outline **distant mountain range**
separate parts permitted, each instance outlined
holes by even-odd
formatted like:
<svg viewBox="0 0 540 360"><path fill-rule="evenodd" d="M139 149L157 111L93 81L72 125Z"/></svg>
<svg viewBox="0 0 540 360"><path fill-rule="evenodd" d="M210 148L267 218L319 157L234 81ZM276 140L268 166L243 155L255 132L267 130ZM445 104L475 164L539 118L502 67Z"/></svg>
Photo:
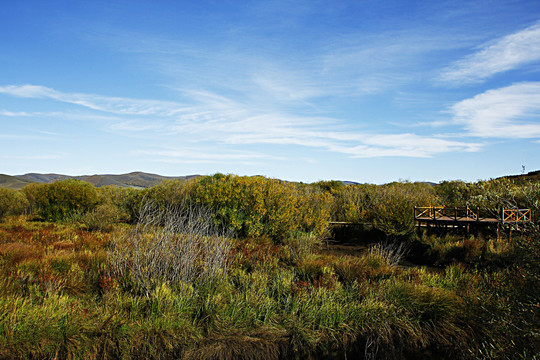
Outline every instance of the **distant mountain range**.
<svg viewBox="0 0 540 360"><path fill-rule="evenodd" d="M114 175L107 174L101 175L94 175L72 176L60 174L49 174L31 173L13 176L0 174L0 187L15 189L19 189L30 183L50 183L57 180L72 179L82 180L90 183L98 187L109 185L114 185L122 187L147 188L156 185L165 180L171 180L175 179L182 180L186 180L201 175L192 175L171 177L148 173L140 172L131 172L133 173Z"/></svg>
<svg viewBox="0 0 540 360"><path fill-rule="evenodd" d="M0 174L0 187L15 189L20 189L31 183L50 183L59 180L69 179L71 178L86 181L97 187L109 185L114 185L122 187L147 188L154 186L165 180L185 180L200 176L202 175L173 176L173 177L141 172L132 172L127 174L111 175L112 174L96 175L71 176L60 174L49 174L31 173L13 176ZM519 182L524 181L540 181L540 170L532 171L526 174L505 176L504 178L509 178ZM348 181L342 181L345 185L358 184L357 182ZM426 182L431 185L436 185L436 183Z"/></svg>

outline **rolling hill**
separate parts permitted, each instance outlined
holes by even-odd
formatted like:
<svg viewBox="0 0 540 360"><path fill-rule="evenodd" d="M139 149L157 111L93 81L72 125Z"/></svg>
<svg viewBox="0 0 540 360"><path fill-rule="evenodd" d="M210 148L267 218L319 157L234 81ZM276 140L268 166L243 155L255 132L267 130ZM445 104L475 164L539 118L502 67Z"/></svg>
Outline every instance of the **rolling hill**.
<svg viewBox="0 0 540 360"><path fill-rule="evenodd" d="M32 173L21 175L15 175L15 176L0 174L0 187L12 189L20 189L26 185L32 183L50 183L59 180L72 178L88 182L97 187L109 185L114 185L122 187L147 188L154 186L165 180L171 180L176 179L181 180L185 180L200 176L201 175L175 176L164 176L150 173L140 172L133 172L125 174L102 174L75 176L51 173L50 174ZM540 170L536 170L525 174L504 176L518 183L532 181L540 181ZM341 181L346 185L359 183L351 181ZM432 185L437 185L434 183L428 183Z"/></svg>
<svg viewBox="0 0 540 360"><path fill-rule="evenodd" d="M515 175L505 176L505 178L508 178L518 182L518 183L522 182L535 181L540 181L540 170L535 170L537 171L531 171L525 174Z"/></svg>
<svg viewBox="0 0 540 360"><path fill-rule="evenodd" d="M27 181L27 180L16 178L18 177L8 175L0 174L0 187L12 189L16 190L20 189L33 181Z"/></svg>
<svg viewBox="0 0 540 360"><path fill-rule="evenodd" d="M59 180L72 178L88 182L98 187L109 185L114 185L122 187L149 188L165 180L174 180L172 179L186 180L200 175L177 176L173 177L163 176L155 174L140 172L133 172L132 173L115 175L111 174L95 175L72 176L60 174L49 174L31 173L13 176L0 174L0 187L15 189L19 189L30 183L50 183Z"/></svg>

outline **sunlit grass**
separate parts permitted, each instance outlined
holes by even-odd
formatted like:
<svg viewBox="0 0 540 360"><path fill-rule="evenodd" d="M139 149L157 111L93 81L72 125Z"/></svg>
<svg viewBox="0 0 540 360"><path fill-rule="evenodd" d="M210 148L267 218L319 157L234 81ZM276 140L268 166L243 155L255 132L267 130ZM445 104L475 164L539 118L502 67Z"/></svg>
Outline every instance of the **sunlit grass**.
<svg viewBox="0 0 540 360"><path fill-rule="evenodd" d="M469 262L451 264L437 271L423 267L399 267L382 251L369 251L357 256L314 253L309 246L297 246L291 255L291 244L279 245L263 239L235 240L230 253L230 266L210 277L196 277L170 281L162 279L144 294L126 285L110 267L111 240L121 230L88 232L75 226L33 222L23 218L9 219L0 228L0 358L100 359L107 358L165 358L210 359L255 358L262 359L359 356L370 358L414 358L436 353L443 358L497 358L509 353L519 339L512 335L515 313L512 296L515 273L503 270L488 272L473 268ZM487 254L503 254L511 250L504 240L487 240L484 246ZM472 239L449 238L428 240L435 246L461 246Z"/></svg>

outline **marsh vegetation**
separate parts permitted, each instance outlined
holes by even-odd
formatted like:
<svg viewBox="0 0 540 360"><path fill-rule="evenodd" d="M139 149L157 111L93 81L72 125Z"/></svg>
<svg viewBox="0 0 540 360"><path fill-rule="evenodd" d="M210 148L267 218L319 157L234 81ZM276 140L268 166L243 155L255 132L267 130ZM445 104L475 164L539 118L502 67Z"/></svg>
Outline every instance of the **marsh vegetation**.
<svg viewBox="0 0 540 360"><path fill-rule="evenodd" d="M109 186L98 188L77 180L28 185L20 191L0 190L0 359L122 359L141 358L164 359L320 359L324 358L407 359L532 359L540 352L538 331L539 275L539 226L540 182L517 183L506 179L474 183L454 181L434 185L400 182L383 185L344 185L338 182L299 184L270 179L219 174L186 181L166 181L149 189L139 190ZM497 212L502 204L533 209L533 219L523 232L500 236L489 231L477 236L419 234L414 227L412 207L438 204L479 206ZM368 224L381 235L376 243L367 245L365 251L342 253L327 251L327 242L332 236L330 221ZM363 242L361 232L356 242Z"/></svg>

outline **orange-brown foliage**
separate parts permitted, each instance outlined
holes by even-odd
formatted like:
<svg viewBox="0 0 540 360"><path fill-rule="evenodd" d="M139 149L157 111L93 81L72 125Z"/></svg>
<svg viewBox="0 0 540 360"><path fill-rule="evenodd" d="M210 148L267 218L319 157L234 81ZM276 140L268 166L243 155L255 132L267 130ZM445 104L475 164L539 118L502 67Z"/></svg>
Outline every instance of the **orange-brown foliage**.
<svg viewBox="0 0 540 360"><path fill-rule="evenodd" d="M52 245L55 250L70 250L74 249L75 244L71 242L65 241L56 241L58 242L54 242Z"/></svg>
<svg viewBox="0 0 540 360"><path fill-rule="evenodd" d="M9 262L13 265L20 263L24 261L39 258L42 256L43 252L42 248L36 245L14 242L9 242L11 243L0 244L0 257L3 257L9 259Z"/></svg>

